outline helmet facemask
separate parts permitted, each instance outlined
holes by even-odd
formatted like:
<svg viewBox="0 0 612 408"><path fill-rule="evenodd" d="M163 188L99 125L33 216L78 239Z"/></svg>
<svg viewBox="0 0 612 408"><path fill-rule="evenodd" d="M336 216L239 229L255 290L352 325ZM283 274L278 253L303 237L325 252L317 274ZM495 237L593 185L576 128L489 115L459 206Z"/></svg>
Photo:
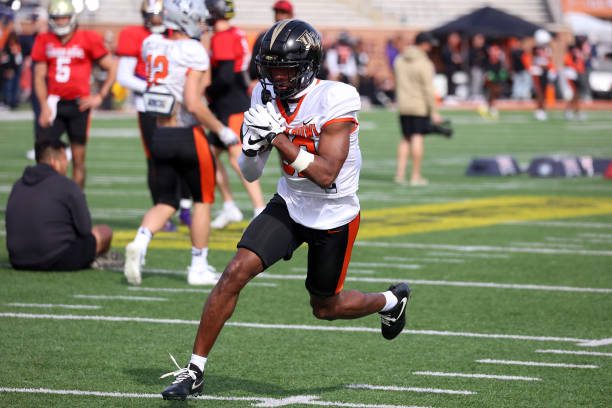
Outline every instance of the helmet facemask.
<svg viewBox="0 0 612 408"><path fill-rule="evenodd" d="M308 87L314 78L315 73L311 63L302 63L289 62L273 64L259 63L257 65L260 76L266 84L261 84L265 87L267 83L272 85L274 92L280 99L285 100L293 97Z"/></svg>
<svg viewBox="0 0 612 408"><path fill-rule="evenodd" d="M68 35L73 32L76 27L76 14L70 15L54 15L49 17L49 21L48 23L51 31L58 36L62 37ZM57 19L67 19L67 22L64 24L58 24Z"/></svg>
<svg viewBox="0 0 612 408"><path fill-rule="evenodd" d="M165 32L166 28L163 23L163 1L159 0L144 0L141 8L141 12L144 22L144 26L151 32L157 34L161 34Z"/></svg>

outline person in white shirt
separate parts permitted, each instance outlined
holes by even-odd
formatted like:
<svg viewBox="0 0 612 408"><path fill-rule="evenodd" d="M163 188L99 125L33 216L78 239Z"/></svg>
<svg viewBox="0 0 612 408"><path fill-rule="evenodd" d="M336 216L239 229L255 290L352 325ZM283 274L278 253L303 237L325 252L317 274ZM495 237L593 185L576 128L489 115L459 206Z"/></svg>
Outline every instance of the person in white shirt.
<svg viewBox="0 0 612 408"><path fill-rule="evenodd" d="M309 24L300 20L281 20L271 27L265 35L256 61L262 80L252 93L251 108L246 112L242 129L243 139L243 154L240 158L241 169L246 180L259 179L272 149L276 149L282 161L282 176L278 183L278 192L245 230L235 255L229 263L205 304L190 360L186 367L167 374L176 376L175 381L161 393L164 399L184 399L189 395L202 393L203 373L207 357L227 319L232 315L242 288L254 277L281 259L288 260L302 243L309 244L306 282L313 313L319 320L352 319L380 312L382 335L390 341L401 332L405 324L406 304L411 293L407 283L392 285L386 292L370 293L343 289L354 241L359 227L360 209L357 194L361 157L358 141L360 98L354 87L334 81L323 81L316 79L322 55L320 34Z"/></svg>

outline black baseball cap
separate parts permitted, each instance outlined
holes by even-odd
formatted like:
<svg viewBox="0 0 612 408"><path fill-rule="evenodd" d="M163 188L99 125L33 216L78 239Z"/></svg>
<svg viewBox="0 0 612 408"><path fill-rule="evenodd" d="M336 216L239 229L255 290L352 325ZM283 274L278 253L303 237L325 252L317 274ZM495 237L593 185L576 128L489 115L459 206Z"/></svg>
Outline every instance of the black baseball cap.
<svg viewBox="0 0 612 408"><path fill-rule="evenodd" d="M418 44L428 43L434 46L438 45L438 41L433 35L431 32L419 32L415 38L415 44L420 45Z"/></svg>

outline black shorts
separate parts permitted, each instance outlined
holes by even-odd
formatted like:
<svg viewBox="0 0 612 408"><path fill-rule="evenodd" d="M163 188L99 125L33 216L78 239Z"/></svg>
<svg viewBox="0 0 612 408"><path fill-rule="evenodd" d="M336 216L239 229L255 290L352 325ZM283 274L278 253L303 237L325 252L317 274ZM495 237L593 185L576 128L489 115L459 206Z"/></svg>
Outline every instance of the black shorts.
<svg viewBox="0 0 612 408"><path fill-rule="evenodd" d="M78 99L74 100L60 100L57 105L57 113L53 124L49 127L45 128L39 127L39 131L37 135L37 140L44 139L60 139L64 132L66 131L70 144L75 144L84 145L88 142L90 119L90 110L79 112Z"/></svg>
<svg viewBox="0 0 612 408"><path fill-rule="evenodd" d="M150 113L138 112L138 124L141 137L141 141L143 146L147 160L151 159L150 147L153 134L157 126L157 117Z"/></svg>
<svg viewBox="0 0 612 408"><path fill-rule="evenodd" d="M91 233L83 237L79 237L65 250L59 255L57 259L42 264L25 266L13 265L16 269L46 271L72 271L88 269L95 258L96 252L96 240L94 235Z"/></svg>
<svg viewBox="0 0 612 408"><path fill-rule="evenodd" d="M242 124L244 119L244 112L240 112L222 116L218 116L219 120L225 125L232 129L236 135L240 137ZM219 149L227 150L227 146L223 143L217 134L209 131L207 134L207 139L210 145L215 147Z"/></svg>
<svg viewBox="0 0 612 408"><path fill-rule="evenodd" d="M151 152L153 161L155 190L158 195L158 202L178 208L179 202L177 191L179 187L177 180L181 179L185 181L191 193L194 202L213 203L215 186L215 163L203 130L198 126L188 128L168 127L157 127L152 135Z"/></svg>
<svg viewBox="0 0 612 408"><path fill-rule="evenodd" d="M317 230L306 227L293 221L289 215L285 201L276 193L262 213L251 222L236 247L249 249L259 256L265 269L269 267L281 259L289 260L296 249L305 241L308 245L308 260L307 275L305 284L308 291L313 296L328 297L338 293L342 290L354 242L359 228L360 216L358 215L349 223L331 230Z"/></svg>
<svg viewBox="0 0 612 408"><path fill-rule="evenodd" d="M400 115L400 123L403 136L405 139L410 140L413 134L418 134L425 135L430 132L431 124L430 118L425 116L404 115Z"/></svg>

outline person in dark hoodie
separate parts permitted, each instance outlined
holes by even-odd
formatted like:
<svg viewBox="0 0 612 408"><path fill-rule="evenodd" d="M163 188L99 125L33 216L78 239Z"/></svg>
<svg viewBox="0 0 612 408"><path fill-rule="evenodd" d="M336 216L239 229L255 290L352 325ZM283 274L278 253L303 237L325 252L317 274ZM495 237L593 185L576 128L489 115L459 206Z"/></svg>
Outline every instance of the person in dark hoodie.
<svg viewBox="0 0 612 408"><path fill-rule="evenodd" d="M91 218L84 194L77 184L66 176L68 162L65 150L68 146L60 140L41 139L35 144L36 166L27 166L22 176L14 185L8 200L5 216L7 244L10 262L15 269L32 270L58 270L69 271L89 268L96 256L106 253L110 247L113 231L106 225L97 225L92 228Z"/></svg>

